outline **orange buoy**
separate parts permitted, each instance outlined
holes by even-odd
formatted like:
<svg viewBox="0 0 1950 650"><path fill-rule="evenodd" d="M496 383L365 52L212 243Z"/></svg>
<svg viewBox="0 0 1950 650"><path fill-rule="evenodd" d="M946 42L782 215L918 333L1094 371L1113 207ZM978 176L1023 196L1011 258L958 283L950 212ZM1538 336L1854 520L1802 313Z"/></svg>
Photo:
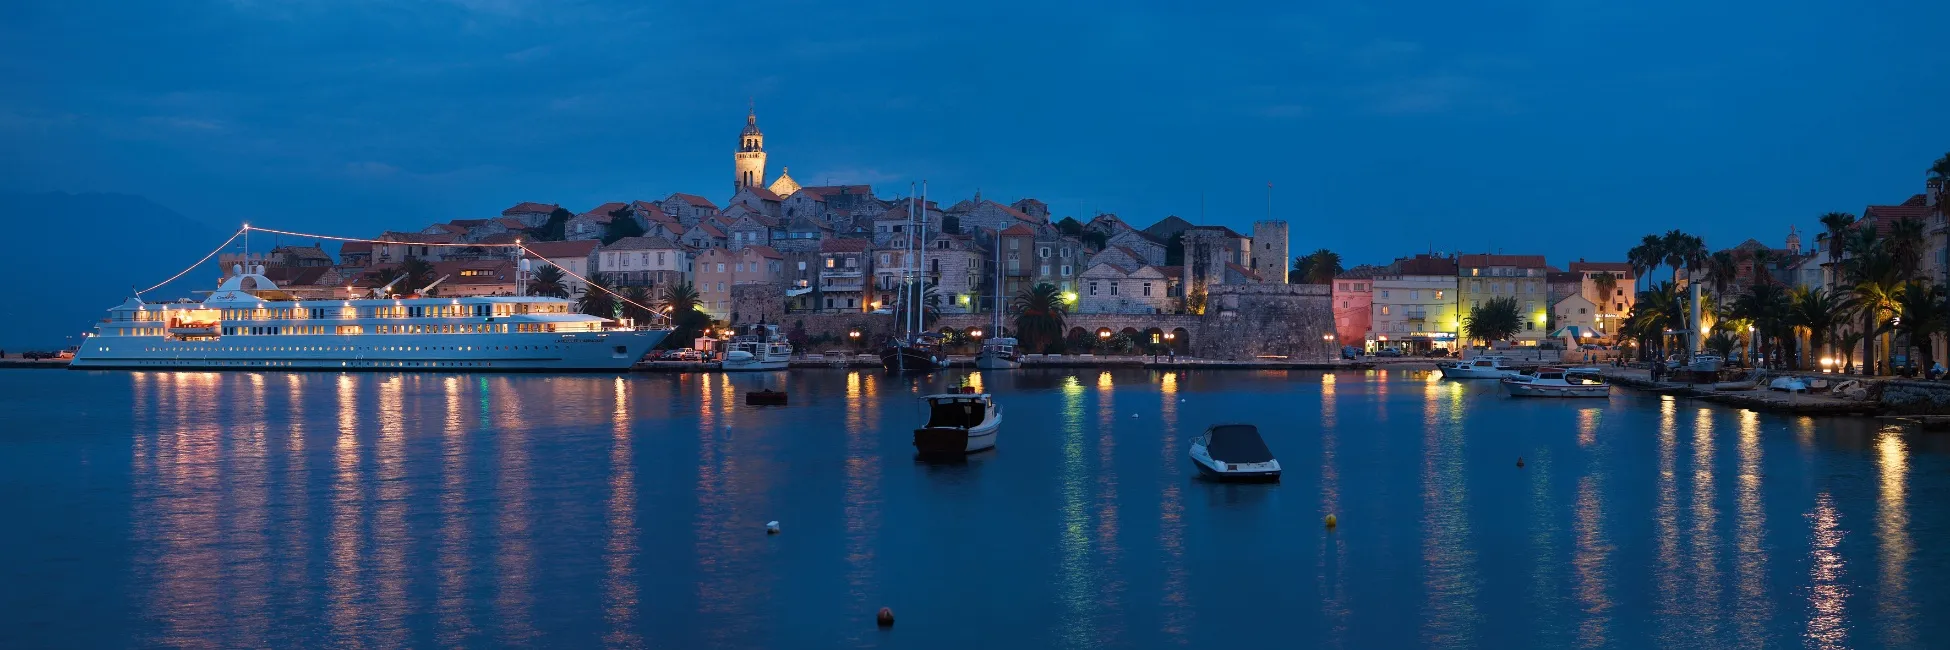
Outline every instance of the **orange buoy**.
<svg viewBox="0 0 1950 650"><path fill-rule="evenodd" d="M876 620L879 627L891 627L894 623L894 615L890 608L886 607L881 607L877 613Z"/></svg>
<svg viewBox="0 0 1950 650"><path fill-rule="evenodd" d="M1328 514L1325 519L1325 526L1329 528L1335 528L1337 525L1337 517L1333 514Z"/></svg>

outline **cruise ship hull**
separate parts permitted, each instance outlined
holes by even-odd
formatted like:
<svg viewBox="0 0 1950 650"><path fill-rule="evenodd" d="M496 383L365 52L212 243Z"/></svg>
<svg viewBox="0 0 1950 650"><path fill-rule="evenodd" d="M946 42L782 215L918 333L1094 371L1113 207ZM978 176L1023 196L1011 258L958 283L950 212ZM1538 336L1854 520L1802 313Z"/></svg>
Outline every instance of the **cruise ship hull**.
<svg viewBox="0 0 1950 650"><path fill-rule="evenodd" d="M669 330L614 330L597 332L552 333L548 332L452 334L227 336L214 340L177 340L164 336L89 337L68 367L74 369L311 370L358 371L538 372L614 372L627 370L667 335Z"/></svg>

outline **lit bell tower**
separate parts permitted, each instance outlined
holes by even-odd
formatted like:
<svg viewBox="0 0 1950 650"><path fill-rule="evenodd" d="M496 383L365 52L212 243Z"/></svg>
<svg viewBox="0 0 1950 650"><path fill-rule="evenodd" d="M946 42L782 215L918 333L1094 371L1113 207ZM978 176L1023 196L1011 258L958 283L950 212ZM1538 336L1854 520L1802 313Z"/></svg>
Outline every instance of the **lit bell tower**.
<svg viewBox="0 0 1950 650"><path fill-rule="evenodd" d="M763 135L756 123L755 103L747 116L747 123L740 136L740 144L735 154L735 169L734 194L746 187L764 187L766 183L765 172L766 156L763 146Z"/></svg>

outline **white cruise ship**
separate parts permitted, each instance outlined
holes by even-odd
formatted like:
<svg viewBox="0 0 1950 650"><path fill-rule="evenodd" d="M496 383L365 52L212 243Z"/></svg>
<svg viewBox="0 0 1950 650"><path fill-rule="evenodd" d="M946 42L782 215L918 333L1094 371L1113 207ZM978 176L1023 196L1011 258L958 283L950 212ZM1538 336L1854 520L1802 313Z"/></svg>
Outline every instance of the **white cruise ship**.
<svg viewBox="0 0 1950 650"><path fill-rule="evenodd" d="M668 329L624 326L612 320L573 312L571 301L547 297L503 296L451 298L423 297L333 300L292 300L256 267L230 276L206 300L153 303L133 299L112 309L74 354L71 369L115 368L478 371L625 371L668 335Z"/></svg>

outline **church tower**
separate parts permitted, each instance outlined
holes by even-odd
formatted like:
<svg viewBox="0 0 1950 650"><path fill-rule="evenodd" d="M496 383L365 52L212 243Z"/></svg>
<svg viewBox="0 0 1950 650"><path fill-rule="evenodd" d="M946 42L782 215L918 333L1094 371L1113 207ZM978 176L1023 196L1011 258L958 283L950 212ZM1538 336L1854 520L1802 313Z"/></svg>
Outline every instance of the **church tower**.
<svg viewBox="0 0 1950 650"><path fill-rule="evenodd" d="M735 154L735 169L734 194L746 187L766 187L765 174L766 155L763 148L763 134L756 126L755 105L747 116L747 124L741 133L740 144Z"/></svg>

